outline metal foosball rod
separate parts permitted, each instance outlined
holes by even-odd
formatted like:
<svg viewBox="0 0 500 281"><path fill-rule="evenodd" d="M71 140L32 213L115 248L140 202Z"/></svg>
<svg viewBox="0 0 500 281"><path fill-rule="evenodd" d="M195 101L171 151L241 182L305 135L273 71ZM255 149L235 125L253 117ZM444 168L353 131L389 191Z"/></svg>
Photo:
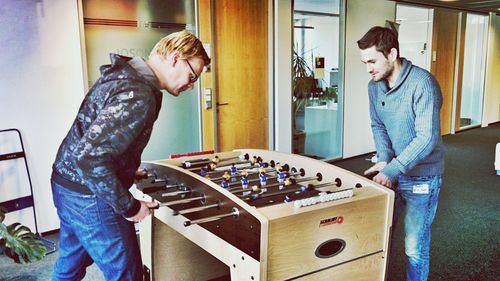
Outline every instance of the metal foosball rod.
<svg viewBox="0 0 500 281"><path fill-rule="evenodd" d="M218 220L224 218L228 217L232 217L237 218L239 215L239 211L237 208L233 208L231 212L229 213L212 216L199 219L190 221L186 221L184 222L184 226L188 226L196 224L200 224Z"/></svg>
<svg viewBox="0 0 500 281"><path fill-rule="evenodd" d="M181 165L182 167L191 171L199 169L202 167L207 165L214 168L218 166L220 162L235 160L240 160L240 163L246 163L250 162L248 153L243 155L237 156L224 158L220 158L216 155L213 159L204 158L204 159L184 161Z"/></svg>
<svg viewBox="0 0 500 281"><path fill-rule="evenodd" d="M217 208L220 209L221 205L222 205L219 199L215 204L201 206L198 207L188 208L180 210L174 210L173 213L174 216L179 215L191 213L205 210L213 208Z"/></svg>
<svg viewBox="0 0 500 281"><path fill-rule="evenodd" d="M283 187L292 185L296 183L294 179L292 178L291 178L282 183L276 183L268 185L264 187L260 187L257 185L255 185L250 188L248 188L244 190L242 195L236 195L242 199L242 200L247 201L254 197L258 195L266 194L268 189L268 188L278 186L283 186ZM259 192L257 193L251 193L253 192ZM291 191L286 191L287 193Z"/></svg>
<svg viewBox="0 0 500 281"><path fill-rule="evenodd" d="M234 163L219 164L220 161L216 162L212 162L205 165L200 168L199 166L195 168L191 168L187 170L192 171L198 170L203 171L203 176L209 175L215 173L220 173L220 170L217 170L217 168L225 167L230 166L234 164L239 165L243 164L250 163L249 167L253 167L258 166L262 164L263 166L263 162L262 158L254 156L252 159L248 160L241 160L240 162ZM266 165L268 165L267 162Z"/></svg>
<svg viewBox="0 0 500 281"><path fill-rule="evenodd" d="M243 167L237 167L239 168L235 171L237 172L237 176L241 176L244 172L242 172L246 170L246 174L248 175L257 174L260 172L258 170L254 170L258 168L256 167L247 166ZM268 166L268 164L266 163L262 163L266 165L262 166L265 168L266 173L268 172L272 172L275 170L271 168L267 168ZM211 181L216 182L224 179L224 176L219 176L221 177L214 178L210 178ZM214 173L227 172L231 172L228 170L222 170L220 171L216 171L208 172L207 174L209 175Z"/></svg>
<svg viewBox="0 0 500 281"><path fill-rule="evenodd" d="M248 191L253 189L249 187L247 187L249 188L237 187L233 187L228 189L232 194ZM266 187L271 187L276 186L283 185L283 183L274 183L272 184L266 184ZM255 179L248 180L248 183L258 182L261 179L257 178ZM236 182L231 182L233 183L229 183L230 187L232 185L240 184ZM267 179L273 179L278 177L270 177Z"/></svg>
<svg viewBox="0 0 500 281"><path fill-rule="evenodd" d="M205 196L206 195L202 194L200 196L189 198L181 199L167 202L163 202L159 204L159 207L171 206L175 205L188 203L193 202L199 200L203 201L204 199L205 201Z"/></svg>
<svg viewBox="0 0 500 281"><path fill-rule="evenodd" d="M208 164L215 161L212 159L206 158L203 158L199 159L195 159L187 161L182 162L182 164L181 164L183 168L189 168L191 165L196 164ZM249 156L248 154L244 154L244 155L235 156L226 158L219 158L217 155L213 158L217 158L216 162L234 160L238 159L243 160L249 160Z"/></svg>
<svg viewBox="0 0 500 281"><path fill-rule="evenodd" d="M182 167L190 171L194 171L199 169L203 169L205 167L216 167L220 161L220 159L218 155L215 155L214 158L210 159L206 158L203 160L198 161L195 165L191 162L185 162L181 164Z"/></svg>
<svg viewBox="0 0 500 281"><path fill-rule="evenodd" d="M176 196L184 194L188 194L192 192L193 191L189 188L185 188L187 189L175 191L162 193L161 196L164 197Z"/></svg>
<svg viewBox="0 0 500 281"><path fill-rule="evenodd" d="M254 201L258 199L275 196L278 195L285 195L298 192L303 193L301 192L311 191L316 189L314 185L312 184L308 184L308 185L286 190L277 191L275 192L255 193L247 195L242 198L245 201Z"/></svg>
<svg viewBox="0 0 500 281"><path fill-rule="evenodd" d="M168 182L168 178L164 177L160 178L156 178L151 181L151 183L155 184L156 183L164 183Z"/></svg>
<svg viewBox="0 0 500 281"><path fill-rule="evenodd" d="M260 171L247 171L245 176L254 175L263 172L267 175L269 172L273 172L275 170L270 169L262 168L264 170ZM228 172L227 176L224 175L221 177L212 179L210 180L218 184L222 183L222 182L225 178L226 180L230 178L232 178L231 177ZM238 184L238 182L232 182L228 185L231 186L233 186ZM254 182L258 180L259 179L252 179L248 181L250 182ZM277 176L272 176L267 179L272 179L277 178ZM239 176L243 176L243 173L240 173Z"/></svg>
<svg viewBox="0 0 500 281"><path fill-rule="evenodd" d="M253 164L246 166L242 166L238 167L238 172L241 176L242 171L247 170L248 174L256 172L251 170L256 169L264 167L262 168L266 168L270 165L269 164L265 162L263 162L259 164L261 166L256 166ZM214 169L216 170L209 171L205 170L205 171L198 173L201 175L209 178L210 175L222 173L227 172L225 171L230 172L229 170L225 169ZM223 177L221 177L217 178L211 179L212 181L215 180L221 180L219 179Z"/></svg>
<svg viewBox="0 0 500 281"><path fill-rule="evenodd" d="M284 172L288 172L290 169L288 164L286 164L281 167L281 171L277 169L277 167L273 160L270 161L274 163L260 162L259 166L252 165L248 166L238 167L236 170L237 174L241 176L246 170L246 172L247 176L252 174L256 174L259 173L259 169L264 168L266 173L271 172L277 172L275 173ZM218 177L220 178L214 178L210 180L215 181L222 179L224 177ZM296 172L298 170L294 167L292 167L292 172ZM221 171L212 171L214 172L209 172L208 174L212 173L221 172ZM229 170L222 170L223 173L224 172ZM301 171L303 170L302 168Z"/></svg>
<svg viewBox="0 0 500 281"><path fill-rule="evenodd" d="M143 186L142 191L145 195L146 194L154 193L160 191L166 190L172 188L180 188L184 187L184 184L182 183L178 184L170 185L150 186L144 187Z"/></svg>
<svg viewBox="0 0 500 281"><path fill-rule="evenodd" d="M287 184L289 185L301 182L312 180L316 180L321 181L322 177L321 173L317 173L316 177L298 178L300 179L291 178L291 176L296 176L298 175L303 176L305 175L305 171L301 168L299 172L291 173L289 175L289 181L293 181L294 182ZM227 189L232 193L236 193L248 191L258 191L262 188L265 188L261 186L260 189L257 185L257 188L242 188L242 187L234 189ZM265 186L266 188L271 187L279 186L282 185L286 185L283 183L273 183L275 184L270 184ZM259 179L254 179L253 182L257 181ZM276 178L278 177L270 177L270 179Z"/></svg>
<svg viewBox="0 0 500 281"><path fill-rule="evenodd" d="M181 165L182 167L186 169L191 168L196 165L202 165L210 163L214 159L207 158L203 158L201 159L195 159L187 161L182 162Z"/></svg>
<svg viewBox="0 0 500 281"><path fill-rule="evenodd" d="M249 190L252 191L257 192L265 190L267 191L267 188L274 187L281 187L283 188L287 186L290 186L297 183L296 179L294 178L287 178L283 183L279 182L271 184L266 185L265 187L254 186ZM251 193L250 193L243 195L246 196L251 195ZM248 188L245 190L248 191Z"/></svg>
<svg viewBox="0 0 500 281"><path fill-rule="evenodd" d="M286 176L286 178L294 177L295 176L299 176L303 177L305 175L305 171L302 167L298 172L296 169L297 168L292 168L291 173L287 173ZM232 192L233 193L242 192L240 191L245 190L245 188L229 188L228 190ZM256 179L252 179L248 181L249 183L258 181L261 179L257 178ZM239 184L236 182L233 182L229 183L229 185L230 187ZM267 179L275 179L279 178L278 174L277 176L268 177Z"/></svg>
<svg viewBox="0 0 500 281"><path fill-rule="evenodd" d="M239 168L256 167L254 163L253 162L249 160L244 160L246 161L241 161L236 163L218 164L209 164L202 167L201 168L199 167L195 169L189 169L187 170L193 171L199 169L204 171L206 175L209 175L222 172L228 169L224 168L232 165L234 165L232 164L238 165L250 163L252 164ZM269 164L265 163L266 167ZM258 162L261 163L262 165L262 162Z"/></svg>
<svg viewBox="0 0 500 281"><path fill-rule="evenodd" d="M315 190L322 187L331 186L335 185L335 183L331 182L333 183L325 183L313 185L314 184L309 184L305 186L301 186L296 188L283 190L278 191L274 192L259 193L249 194L252 196L246 196L242 199L245 201L254 201L258 199L275 196L280 195L284 195L299 192L303 192Z"/></svg>

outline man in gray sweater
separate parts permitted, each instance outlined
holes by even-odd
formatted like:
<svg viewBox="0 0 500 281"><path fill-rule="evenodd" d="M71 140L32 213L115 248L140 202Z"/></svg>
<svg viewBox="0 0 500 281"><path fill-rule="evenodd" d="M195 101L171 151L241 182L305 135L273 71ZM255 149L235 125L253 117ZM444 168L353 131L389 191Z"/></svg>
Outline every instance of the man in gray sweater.
<svg viewBox="0 0 500 281"><path fill-rule="evenodd" d="M377 163L366 171L365 174L375 174L373 181L393 189L396 193L393 224L397 222L400 215L404 212L405 252L408 258L407 269L407 280L427 280L429 270L430 228L436 212L444 167L443 155L444 151L440 129L440 110L443 101L440 88L435 78L427 71L414 65L404 58L400 57L397 33L390 29L381 27L373 27L357 42L361 53L361 59L372 79L368 85L371 125L377 153Z"/></svg>

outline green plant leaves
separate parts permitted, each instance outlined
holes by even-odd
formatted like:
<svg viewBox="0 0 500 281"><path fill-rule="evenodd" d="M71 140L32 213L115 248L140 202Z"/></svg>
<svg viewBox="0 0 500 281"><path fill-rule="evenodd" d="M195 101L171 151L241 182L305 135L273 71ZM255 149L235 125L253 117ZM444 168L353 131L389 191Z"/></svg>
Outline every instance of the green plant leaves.
<svg viewBox="0 0 500 281"><path fill-rule="evenodd" d="M3 253L12 259L17 263L27 263L40 260L46 255L47 249L44 244L29 228L18 223L14 223L7 226L3 223L5 216L5 212L0 209L0 253Z"/></svg>

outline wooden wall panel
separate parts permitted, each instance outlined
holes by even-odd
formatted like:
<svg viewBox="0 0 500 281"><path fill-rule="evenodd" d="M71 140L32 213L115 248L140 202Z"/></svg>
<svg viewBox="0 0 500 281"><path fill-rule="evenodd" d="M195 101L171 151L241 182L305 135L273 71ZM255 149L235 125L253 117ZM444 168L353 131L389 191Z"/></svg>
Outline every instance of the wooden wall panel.
<svg viewBox="0 0 500 281"><path fill-rule="evenodd" d="M432 46L433 58L431 65L431 72L436 78L440 85L443 97L443 105L441 111L441 135L450 134L451 130L451 124L453 101L453 95L456 49L458 17L458 11L436 8L434 11L434 17Z"/></svg>

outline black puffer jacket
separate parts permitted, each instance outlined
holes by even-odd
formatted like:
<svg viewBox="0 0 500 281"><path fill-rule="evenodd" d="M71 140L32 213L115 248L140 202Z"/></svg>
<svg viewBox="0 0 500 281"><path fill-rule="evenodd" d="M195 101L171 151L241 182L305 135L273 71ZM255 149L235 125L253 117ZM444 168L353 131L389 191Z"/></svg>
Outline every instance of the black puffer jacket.
<svg viewBox="0 0 500 281"><path fill-rule="evenodd" d="M65 187L86 194L94 194L108 202L116 212L127 217L135 216L140 207L139 202L132 197L128 190L133 183L135 172L139 166L142 152L150 137L153 125L158 116L161 105L162 94L159 88L147 80L126 62L131 58L111 54L111 65L101 66L101 77L89 91L81 105L77 116L69 132L59 148L53 168L52 180Z"/></svg>

